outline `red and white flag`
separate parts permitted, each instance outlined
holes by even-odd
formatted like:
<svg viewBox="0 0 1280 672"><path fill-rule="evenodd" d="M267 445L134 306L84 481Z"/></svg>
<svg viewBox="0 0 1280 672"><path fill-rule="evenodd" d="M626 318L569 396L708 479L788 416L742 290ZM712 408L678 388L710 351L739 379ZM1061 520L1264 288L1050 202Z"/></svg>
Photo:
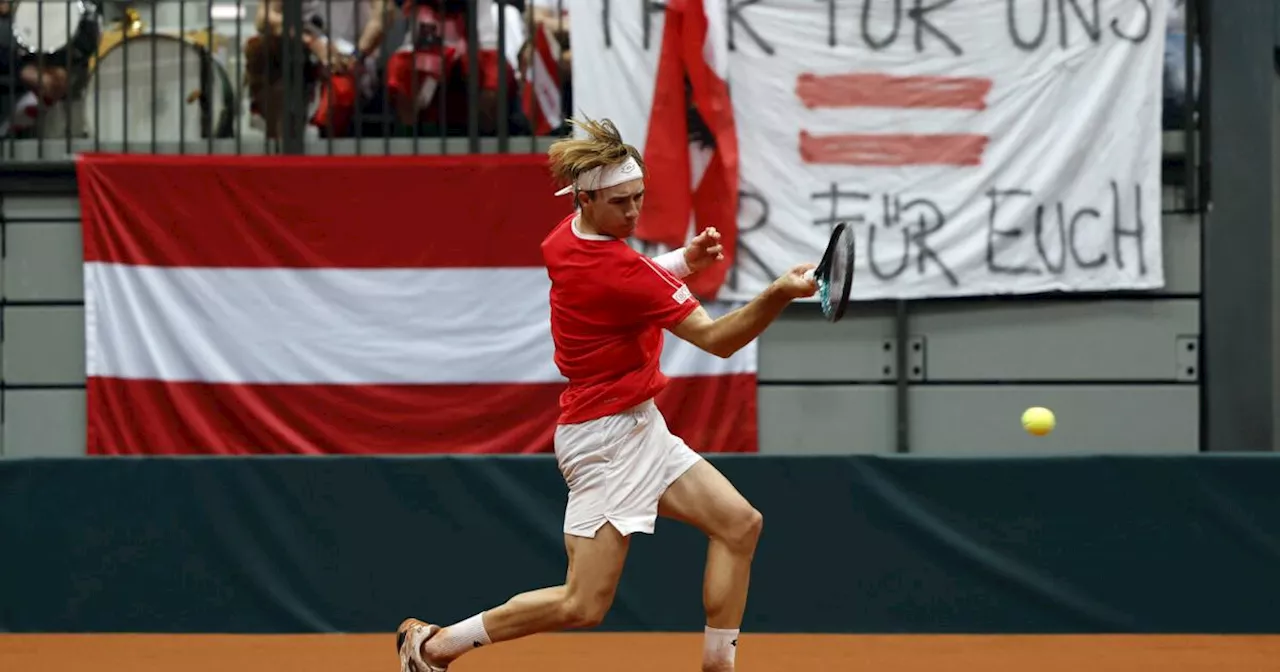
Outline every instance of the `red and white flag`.
<svg viewBox="0 0 1280 672"><path fill-rule="evenodd" d="M526 453L550 451L563 381L553 362L546 273L538 244L565 213L540 156L403 157L189 157L88 155L77 162L84 221L88 443L90 454L427 453ZM667 334L662 366L673 381L657 400L673 430L698 451L756 451L756 351L753 345L724 361Z"/></svg>
<svg viewBox="0 0 1280 672"><path fill-rule="evenodd" d="M644 153L651 178L646 189L650 212L637 226L636 238L675 248L683 244L692 234L713 226L721 233L726 263L689 281L690 288L701 297L717 297L737 251L738 146L733 107L728 90L728 57L725 30L726 13L723 0L672 0L667 6Z"/></svg>
<svg viewBox="0 0 1280 672"><path fill-rule="evenodd" d="M540 24L534 26L529 61L521 88L521 98L522 110L532 126L534 135L544 136L561 126L564 122L564 111L562 107L562 84L560 76L560 66L561 50L548 25Z"/></svg>
<svg viewBox="0 0 1280 672"><path fill-rule="evenodd" d="M611 117L627 140L642 149L649 177L646 187L646 212L636 229L636 238L674 250L701 231L713 226L721 233L726 263L689 280L689 288L701 297L719 297L737 253L738 228L739 154L734 108L729 91L729 58L726 34L727 9L724 0L669 0L661 5L648 5L648 17L617 16L635 10L635 6L607 12L603 23L593 19L600 12L587 0L572 0L568 3L575 20L575 54L588 53L588 58L575 57L573 74L575 106L592 117Z"/></svg>

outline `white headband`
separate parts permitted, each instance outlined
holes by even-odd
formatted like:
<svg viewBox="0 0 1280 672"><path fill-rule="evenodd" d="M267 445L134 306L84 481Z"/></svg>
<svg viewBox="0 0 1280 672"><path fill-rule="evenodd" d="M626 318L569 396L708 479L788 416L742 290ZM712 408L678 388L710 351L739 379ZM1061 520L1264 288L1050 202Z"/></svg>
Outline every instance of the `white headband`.
<svg viewBox="0 0 1280 672"><path fill-rule="evenodd" d="M625 161L618 164L598 167L585 172L578 176L574 183L559 190L555 195L560 196L573 192L575 188L579 191L593 191L610 187L643 177L643 172L638 163L633 157L629 156Z"/></svg>

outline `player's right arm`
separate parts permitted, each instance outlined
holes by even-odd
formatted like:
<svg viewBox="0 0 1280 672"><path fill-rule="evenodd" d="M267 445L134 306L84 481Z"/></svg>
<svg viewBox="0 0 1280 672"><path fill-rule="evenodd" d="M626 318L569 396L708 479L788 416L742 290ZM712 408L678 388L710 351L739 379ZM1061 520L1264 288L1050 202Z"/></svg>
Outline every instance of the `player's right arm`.
<svg viewBox="0 0 1280 672"><path fill-rule="evenodd" d="M755 339L771 324L794 299L810 296L816 291L816 284L805 276L806 271L813 268L814 264L803 264L793 268L776 280L759 295L747 304L714 320L701 305L683 320L669 329L673 334L709 353L722 358L728 358Z"/></svg>

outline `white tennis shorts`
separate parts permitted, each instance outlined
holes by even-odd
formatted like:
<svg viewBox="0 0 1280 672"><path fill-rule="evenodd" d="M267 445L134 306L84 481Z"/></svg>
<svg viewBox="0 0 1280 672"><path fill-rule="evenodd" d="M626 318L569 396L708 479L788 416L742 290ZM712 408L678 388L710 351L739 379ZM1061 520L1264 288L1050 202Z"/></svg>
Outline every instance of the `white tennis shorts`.
<svg viewBox="0 0 1280 672"><path fill-rule="evenodd" d="M557 426L554 443L556 459L569 491L564 524L564 534L592 538L607 521L625 536L638 532L652 534L656 523L658 503L668 487L703 457L670 432L661 413L650 399L624 412L576 424Z"/></svg>

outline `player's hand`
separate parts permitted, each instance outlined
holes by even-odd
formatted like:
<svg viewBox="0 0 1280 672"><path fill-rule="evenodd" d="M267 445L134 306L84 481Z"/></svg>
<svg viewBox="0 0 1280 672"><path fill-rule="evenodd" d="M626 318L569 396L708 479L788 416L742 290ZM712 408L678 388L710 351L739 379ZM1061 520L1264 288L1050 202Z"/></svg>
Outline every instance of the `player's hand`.
<svg viewBox="0 0 1280 672"><path fill-rule="evenodd" d="M817 283L808 274L811 270L816 268L816 264L806 263L794 267L773 282L775 288L792 299L813 296L817 290Z"/></svg>
<svg viewBox="0 0 1280 672"><path fill-rule="evenodd" d="M723 248L720 242L720 235L714 227L709 227L698 234L685 248L684 256L691 273L695 273L715 263L724 259Z"/></svg>

